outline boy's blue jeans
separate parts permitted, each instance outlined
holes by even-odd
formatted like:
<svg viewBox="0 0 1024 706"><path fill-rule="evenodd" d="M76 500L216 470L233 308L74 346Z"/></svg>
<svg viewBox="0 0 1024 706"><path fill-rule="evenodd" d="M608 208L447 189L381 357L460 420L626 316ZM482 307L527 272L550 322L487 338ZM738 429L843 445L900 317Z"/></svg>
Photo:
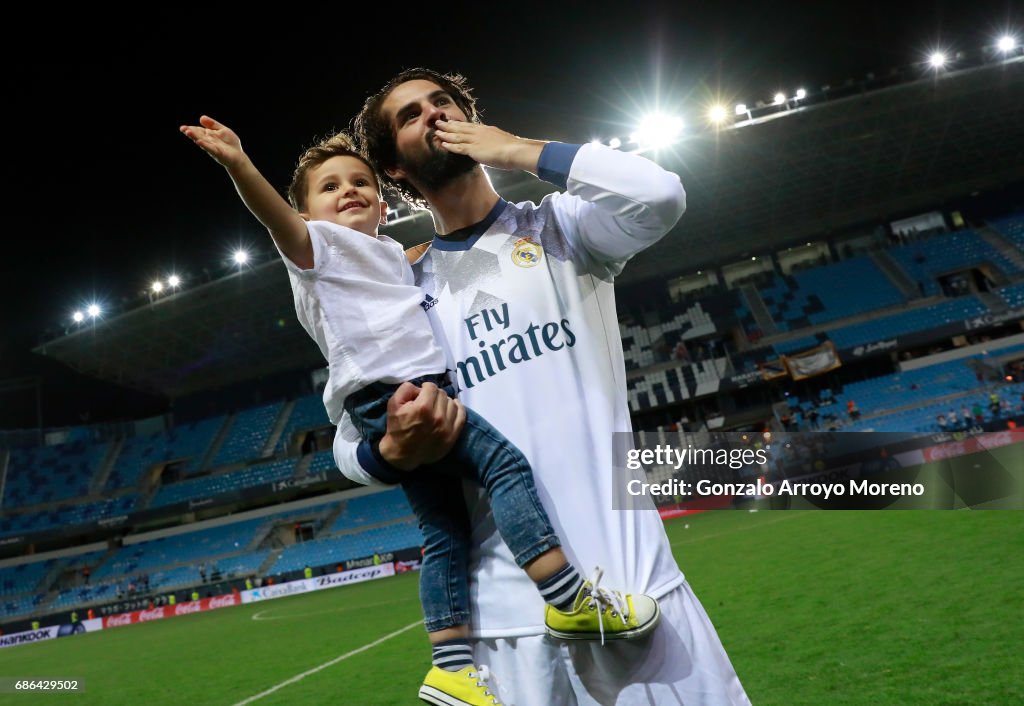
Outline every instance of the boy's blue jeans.
<svg viewBox="0 0 1024 706"><path fill-rule="evenodd" d="M466 423L452 451L438 463L421 466L409 472L401 485L412 508L417 515L424 542L420 581L420 595L427 632L468 624L470 618L468 589L468 562L470 543L470 524L462 487L463 478L477 481L487 494L497 528L520 567L561 544L536 493L531 469L522 452L479 415L467 408ZM366 440L379 441L386 432L387 404L398 385L377 382L361 389L346 399L345 406L355 426ZM421 377L411 381L418 386L432 381L454 398L455 394L444 375Z"/></svg>

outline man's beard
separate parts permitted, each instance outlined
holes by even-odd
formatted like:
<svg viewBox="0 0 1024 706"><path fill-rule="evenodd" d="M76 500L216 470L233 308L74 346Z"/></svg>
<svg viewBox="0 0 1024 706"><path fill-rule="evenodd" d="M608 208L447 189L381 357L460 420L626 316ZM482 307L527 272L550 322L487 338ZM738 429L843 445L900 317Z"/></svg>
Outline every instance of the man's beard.
<svg viewBox="0 0 1024 706"><path fill-rule="evenodd" d="M449 152L443 148L435 145L433 138L433 130L427 136L428 152L413 158L404 160L403 166L411 180L424 189L431 191L437 191L444 187L457 178L471 171L479 163L467 156Z"/></svg>

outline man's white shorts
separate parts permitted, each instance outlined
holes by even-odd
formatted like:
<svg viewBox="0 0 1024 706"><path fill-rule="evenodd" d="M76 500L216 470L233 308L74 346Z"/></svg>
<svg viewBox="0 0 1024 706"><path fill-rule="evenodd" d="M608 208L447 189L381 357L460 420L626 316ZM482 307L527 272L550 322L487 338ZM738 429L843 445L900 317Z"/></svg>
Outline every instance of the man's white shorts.
<svg viewBox="0 0 1024 706"><path fill-rule="evenodd" d="M684 583L660 599L662 615L660 625L651 636L637 641L612 641L603 646L598 642L564 642L545 636L477 640L474 646L477 665L488 665L502 703L508 706L738 706L750 703L710 620L688 584Z"/></svg>

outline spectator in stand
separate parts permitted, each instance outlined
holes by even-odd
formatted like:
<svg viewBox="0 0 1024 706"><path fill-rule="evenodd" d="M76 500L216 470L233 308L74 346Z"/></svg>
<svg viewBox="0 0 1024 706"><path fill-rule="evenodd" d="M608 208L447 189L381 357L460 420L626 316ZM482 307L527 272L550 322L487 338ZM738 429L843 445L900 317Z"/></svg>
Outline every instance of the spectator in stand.
<svg viewBox="0 0 1024 706"><path fill-rule="evenodd" d="M848 415L851 420L857 420L860 416L860 412L854 400L849 398L847 401L847 407Z"/></svg>
<svg viewBox="0 0 1024 706"><path fill-rule="evenodd" d="M974 419L977 424L982 424L984 420L983 411L980 403L976 402L973 406L972 411Z"/></svg>
<svg viewBox="0 0 1024 706"><path fill-rule="evenodd" d="M90 581L91 571L90 567L86 566L82 568L82 573L83 579L85 584L88 585Z"/></svg>
<svg viewBox="0 0 1024 706"><path fill-rule="evenodd" d="M305 578L310 580L313 576L313 571L310 566L306 565L303 571L304 577Z"/></svg>
<svg viewBox="0 0 1024 706"><path fill-rule="evenodd" d="M809 421L812 429L818 430L819 426L818 422L819 418L819 413L815 407L811 407L807 415Z"/></svg>
<svg viewBox="0 0 1024 706"><path fill-rule="evenodd" d="M939 414L937 418L938 428L939 426L940 431L947 431L947 420L944 414Z"/></svg>
<svg viewBox="0 0 1024 706"><path fill-rule="evenodd" d="M959 421L955 409L950 409L948 414L948 418L949 426L951 430L957 430L959 427Z"/></svg>
<svg viewBox="0 0 1024 706"><path fill-rule="evenodd" d="M970 427L971 424L972 416L966 404L963 404L961 408L960 415L963 424L965 429Z"/></svg>

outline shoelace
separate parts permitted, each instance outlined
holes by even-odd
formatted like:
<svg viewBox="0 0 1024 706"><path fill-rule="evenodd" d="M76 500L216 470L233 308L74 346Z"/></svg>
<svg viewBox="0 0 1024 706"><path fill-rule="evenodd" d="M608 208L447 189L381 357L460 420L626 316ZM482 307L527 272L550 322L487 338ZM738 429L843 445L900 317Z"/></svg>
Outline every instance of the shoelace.
<svg viewBox="0 0 1024 706"><path fill-rule="evenodd" d="M496 699L496 695L490 691L488 682L495 678L491 674L487 665L480 665L475 672L469 672L468 677L477 679L476 686L484 688L484 697L491 696L491 702L493 706L501 706L500 702ZM497 683L496 678L494 683Z"/></svg>
<svg viewBox="0 0 1024 706"><path fill-rule="evenodd" d="M599 582L603 576L603 568L595 567L594 573L590 581L590 605L598 608L598 614L599 630L601 638L601 645L605 642L604 635L603 616L606 609L610 608L612 612L612 617L621 617L624 623L628 620L629 616L628 604L621 592L608 590L599 586Z"/></svg>

